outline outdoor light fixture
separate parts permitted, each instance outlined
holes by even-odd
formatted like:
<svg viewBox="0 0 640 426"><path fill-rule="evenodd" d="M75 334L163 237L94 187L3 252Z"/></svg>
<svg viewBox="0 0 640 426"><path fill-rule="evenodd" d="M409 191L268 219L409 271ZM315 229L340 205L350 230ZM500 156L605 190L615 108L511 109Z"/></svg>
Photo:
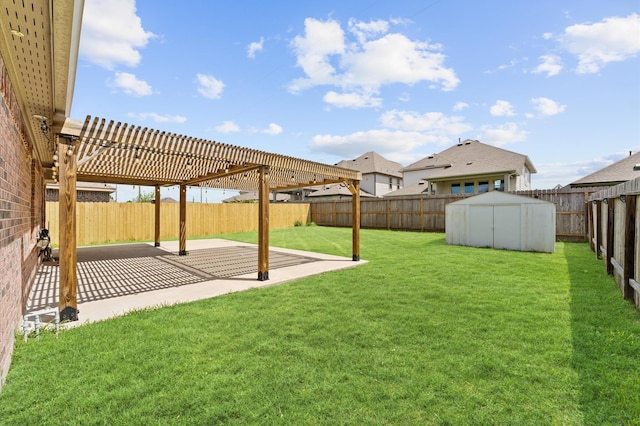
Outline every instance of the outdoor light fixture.
<svg viewBox="0 0 640 426"><path fill-rule="evenodd" d="M49 130L49 127L47 122L48 118L45 116L37 114L34 114L32 117L39 121L40 121L40 128L43 133L47 134Z"/></svg>
<svg viewBox="0 0 640 426"><path fill-rule="evenodd" d="M139 148L134 149L136 150L134 157L136 163L139 163L140 161L140 157Z"/></svg>
<svg viewBox="0 0 640 426"><path fill-rule="evenodd" d="M188 156L187 157L187 162L186 167L187 169L191 169L192 167L192 160L190 155Z"/></svg>
<svg viewBox="0 0 640 426"><path fill-rule="evenodd" d="M66 154L68 156L72 156L73 154L73 152L74 148L72 144L68 145L68 148Z"/></svg>
<svg viewBox="0 0 640 426"><path fill-rule="evenodd" d="M605 198L602 200L604 204L608 204L608 198Z"/></svg>
<svg viewBox="0 0 640 426"><path fill-rule="evenodd" d="M619 198L620 198L620 200L624 203L626 203L626 196L625 194L621 194Z"/></svg>

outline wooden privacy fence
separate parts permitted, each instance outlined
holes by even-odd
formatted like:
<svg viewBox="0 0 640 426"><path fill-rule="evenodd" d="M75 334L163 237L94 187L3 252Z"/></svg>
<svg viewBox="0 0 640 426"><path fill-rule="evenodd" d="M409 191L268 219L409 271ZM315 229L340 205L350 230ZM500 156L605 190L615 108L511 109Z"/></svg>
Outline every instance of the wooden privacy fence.
<svg viewBox="0 0 640 426"><path fill-rule="evenodd" d="M633 300L636 307L640 307L640 219L638 198L640 194L640 177L623 184L593 193L589 198L589 242L598 259L603 259L608 273L614 276L624 298Z"/></svg>
<svg viewBox="0 0 640 426"><path fill-rule="evenodd" d="M418 196L366 199L361 199L361 228L439 232L445 232L445 208L446 204L463 199L466 195L437 195L433 196ZM585 226L587 196L594 190L581 190L552 190L518 191L513 194L532 197L552 202L556 205L556 238L560 240L585 241L587 237ZM311 220L318 225L345 227L351 226L351 200L333 200L331 201L320 201L311 203Z"/></svg>
<svg viewBox="0 0 640 426"><path fill-rule="evenodd" d="M134 241L153 241L154 235L155 206L151 203L78 203L76 208L77 224L77 242L78 246L104 243ZM228 233L254 231L258 229L258 203L236 203L214 204L187 203L186 228L187 237ZM269 229L292 227L297 223L306 224L310 219L309 204L269 204ZM176 239L179 235L179 203L162 203L160 207L160 239ZM59 202L47 202L46 207L46 224L49 228L53 244L59 244Z"/></svg>

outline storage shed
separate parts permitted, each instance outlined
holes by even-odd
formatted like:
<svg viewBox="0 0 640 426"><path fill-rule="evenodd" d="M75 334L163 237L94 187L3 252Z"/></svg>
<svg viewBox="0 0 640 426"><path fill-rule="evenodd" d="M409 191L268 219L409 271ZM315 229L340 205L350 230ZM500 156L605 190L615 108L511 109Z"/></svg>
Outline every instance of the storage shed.
<svg viewBox="0 0 640 426"><path fill-rule="evenodd" d="M555 204L547 201L495 191L486 193L468 198L446 205L446 242L450 244L480 247L489 247L513 250L543 252L553 253L555 249L555 237L556 219Z"/></svg>

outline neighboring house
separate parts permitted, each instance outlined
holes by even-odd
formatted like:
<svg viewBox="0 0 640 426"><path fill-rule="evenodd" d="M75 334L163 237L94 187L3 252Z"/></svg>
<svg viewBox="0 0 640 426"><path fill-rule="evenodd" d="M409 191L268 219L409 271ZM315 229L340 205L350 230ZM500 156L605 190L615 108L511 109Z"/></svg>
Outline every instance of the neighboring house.
<svg viewBox="0 0 640 426"><path fill-rule="evenodd" d="M376 197L380 197L392 191L397 190L403 187L402 166L400 163L394 162L386 159L377 153L370 151L352 160L343 160L335 165L339 167L360 171L362 174L362 179L360 185L363 191Z"/></svg>
<svg viewBox="0 0 640 426"><path fill-rule="evenodd" d="M100 183L82 182L77 182L77 202L111 202L111 196L116 190L115 186ZM55 202L59 201L59 184L46 184L46 190L45 201Z"/></svg>
<svg viewBox="0 0 640 426"><path fill-rule="evenodd" d="M429 195L444 194L468 194L481 193L495 190L506 191L527 190L531 189L531 174L538 172L527 156L482 143L476 140L465 140L439 153L428 156L402 169L405 186L411 186L417 184L421 181L426 181L428 185L428 191ZM426 193L418 187L419 193Z"/></svg>
<svg viewBox="0 0 640 426"><path fill-rule="evenodd" d="M384 195L384 198L395 197L400 197L420 195L429 195L432 193L429 189L429 183L423 180L412 185L406 186L398 190L390 192Z"/></svg>
<svg viewBox="0 0 640 426"><path fill-rule="evenodd" d="M351 199L352 195L348 187L344 183L338 184L330 184L317 187L318 189L307 196L307 201L323 201L332 200ZM373 198L374 196L360 189L360 198Z"/></svg>
<svg viewBox="0 0 640 426"><path fill-rule="evenodd" d="M223 203L256 202L260 201L259 200L259 195L257 191L241 191L238 195L227 198L223 200ZM270 196L270 202L281 202L285 202L289 201L291 197L289 194L279 193L272 193ZM274 194L276 198L274 201Z"/></svg>
<svg viewBox="0 0 640 426"><path fill-rule="evenodd" d="M573 182L568 185L571 188L588 187L611 186L617 185L634 179L640 177L640 151L632 155L630 151L630 155L617 162Z"/></svg>

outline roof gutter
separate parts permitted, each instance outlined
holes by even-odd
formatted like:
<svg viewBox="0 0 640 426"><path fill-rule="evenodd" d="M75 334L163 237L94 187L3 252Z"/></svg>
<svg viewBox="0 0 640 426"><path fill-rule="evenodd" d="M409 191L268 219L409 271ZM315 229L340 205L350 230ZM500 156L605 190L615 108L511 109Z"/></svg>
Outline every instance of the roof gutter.
<svg viewBox="0 0 640 426"><path fill-rule="evenodd" d="M515 170L506 170L504 171L498 171L487 173L466 174L452 175L445 176L441 177L427 177L423 178L423 180L431 182L447 181L448 180L464 178L472 178L490 175L501 175L508 174L511 176L515 175L517 176L520 174Z"/></svg>

